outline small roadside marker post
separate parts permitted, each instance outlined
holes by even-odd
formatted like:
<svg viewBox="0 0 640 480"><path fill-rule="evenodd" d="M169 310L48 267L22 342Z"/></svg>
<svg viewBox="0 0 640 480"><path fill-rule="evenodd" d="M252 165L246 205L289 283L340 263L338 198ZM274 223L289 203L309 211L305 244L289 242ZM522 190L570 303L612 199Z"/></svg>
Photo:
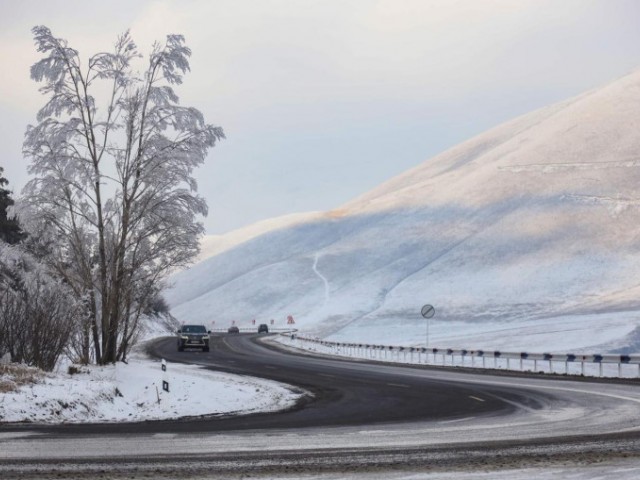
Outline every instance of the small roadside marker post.
<svg viewBox="0 0 640 480"><path fill-rule="evenodd" d="M167 365L165 359L162 359L161 364L161 368L163 372L162 387L163 391L168 392L169 392L169 383L166 378Z"/></svg>

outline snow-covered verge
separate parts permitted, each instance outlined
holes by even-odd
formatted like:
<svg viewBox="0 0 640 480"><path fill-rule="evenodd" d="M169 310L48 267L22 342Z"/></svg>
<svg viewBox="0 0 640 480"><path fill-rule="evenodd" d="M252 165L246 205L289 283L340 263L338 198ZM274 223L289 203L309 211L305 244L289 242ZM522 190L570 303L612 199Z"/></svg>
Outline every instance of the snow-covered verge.
<svg viewBox="0 0 640 480"><path fill-rule="evenodd" d="M69 371L34 375L32 381L8 388L12 381L9 375L0 377L0 383L8 386L0 393L0 422L72 423L95 422L128 422L169 419L207 415L236 415L279 410L291 407L304 394L275 382L251 377L234 375L211 371L197 366L169 363L166 372L162 371L160 362L151 360L140 354L134 354L128 364L121 363L102 367L97 366L81 367L79 372L70 376ZM169 392L163 391L163 379L169 383Z"/></svg>

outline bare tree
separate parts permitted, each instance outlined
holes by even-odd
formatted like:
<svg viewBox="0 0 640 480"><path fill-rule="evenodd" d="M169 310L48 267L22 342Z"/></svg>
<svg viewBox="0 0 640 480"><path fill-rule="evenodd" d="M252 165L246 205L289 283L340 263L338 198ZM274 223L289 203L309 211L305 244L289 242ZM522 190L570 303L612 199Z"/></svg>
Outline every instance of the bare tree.
<svg viewBox="0 0 640 480"><path fill-rule="evenodd" d="M198 252L198 238L204 232L198 216L207 214L206 202L197 193L197 185L192 175L193 170L204 162L208 150L224 137L222 129L205 123L202 114L195 108L182 107L172 85L182 84L182 77L189 69L188 59L191 53L181 35L169 35L164 45L154 44L144 74L137 76L132 66L141 57L128 32L118 38L113 52L93 55L84 66L77 52L43 26L33 28L36 47L45 56L31 67L31 78L44 84L40 91L49 98L38 114L38 124L27 128L23 152L31 160L30 172L34 177L27 185L16 209L27 230L34 229L55 243L49 262L81 298L86 298L90 316L89 330L80 335L99 363L115 362L126 350L121 343L130 341L140 313L146 309L162 280L172 268L187 264ZM95 95L105 91L104 98Z"/></svg>

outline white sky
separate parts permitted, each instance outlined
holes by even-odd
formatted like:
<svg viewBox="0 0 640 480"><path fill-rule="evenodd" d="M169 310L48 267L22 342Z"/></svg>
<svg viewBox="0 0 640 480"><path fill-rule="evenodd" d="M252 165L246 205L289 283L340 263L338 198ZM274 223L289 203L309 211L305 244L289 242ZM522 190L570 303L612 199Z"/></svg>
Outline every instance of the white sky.
<svg viewBox="0 0 640 480"><path fill-rule="evenodd" d="M210 212L205 224L209 233L219 233L266 218L293 212L332 209L447 148L508 119L600 85L640 67L640 0L188 0L174 1L114 0L107 2L81 0L0 0L0 163L16 194L28 179L20 150L26 124L34 122L37 109L44 104L36 83L29 79L29 66L38 59L29 29L38 24L48 25L56 36L64 38L86 58L97 51L110 49L117 35L128 28L142 51L169 33L182 33L193 51L191 71L178 91L183 104L202 109L208 122L223 126L228 138L211 151L206 165L196 172L201 192L208 200Z"/></svg>

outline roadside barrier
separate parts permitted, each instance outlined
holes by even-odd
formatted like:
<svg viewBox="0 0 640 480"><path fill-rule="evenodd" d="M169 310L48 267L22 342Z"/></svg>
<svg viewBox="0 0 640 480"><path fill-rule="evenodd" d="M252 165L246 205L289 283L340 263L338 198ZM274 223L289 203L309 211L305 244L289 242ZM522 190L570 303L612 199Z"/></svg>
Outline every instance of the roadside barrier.
<svg viewBox="0 0 640 480"><path fill-rule="evenodd" d="M377 360L385 362L493 369L501 369L572 375L607 377L640 377L640 355L552 353L508 352L494 350L439 348L411 347L334 342L301 336L290 332L281 334L287 336L296 347L339 356Z"/></svg>
<svg viewBox="0 0 640 480"><path fill-rule="evenodd" d="M284 334L297 332L297 329L278 327L268 325L269 333L279 333ZM247 327L238 327L240 333L258 333L258 325L255 326ZM208 331L214 333L228 333L228 328L213 328Z"/></svg>

